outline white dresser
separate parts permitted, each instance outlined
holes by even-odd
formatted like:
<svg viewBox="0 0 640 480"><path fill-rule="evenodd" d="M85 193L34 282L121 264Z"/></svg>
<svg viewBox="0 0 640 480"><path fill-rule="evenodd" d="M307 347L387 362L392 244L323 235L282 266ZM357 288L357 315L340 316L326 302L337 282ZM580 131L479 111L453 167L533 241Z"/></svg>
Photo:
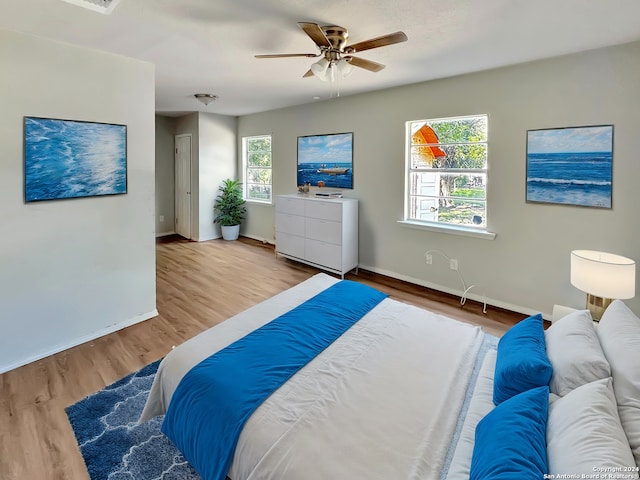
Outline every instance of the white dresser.
<svg viewBox="0 0 640 480"><path fill-rule="evenodd" d="M276 196L276 253L291 259L315 266L322 269L339 274L344 278L344 274L358 266L358 203L357 199L339 198L321 198L294 194Z"/></svg>

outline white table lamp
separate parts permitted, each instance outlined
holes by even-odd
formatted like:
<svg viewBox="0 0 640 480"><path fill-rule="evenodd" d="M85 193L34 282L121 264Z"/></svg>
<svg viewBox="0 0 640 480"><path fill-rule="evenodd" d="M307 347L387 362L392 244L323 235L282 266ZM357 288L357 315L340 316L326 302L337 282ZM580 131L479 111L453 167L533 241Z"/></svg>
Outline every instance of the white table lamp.
<svg viewBox="0 0 640 480"><path fill-rule="evenodd" d="M626 299L635 297L635 264L634 260L618 255L604 252L585 250L576 250L571 252L571 284L587 294L587 306L594 320L599 320L607 307L614 299Z"/></svg>

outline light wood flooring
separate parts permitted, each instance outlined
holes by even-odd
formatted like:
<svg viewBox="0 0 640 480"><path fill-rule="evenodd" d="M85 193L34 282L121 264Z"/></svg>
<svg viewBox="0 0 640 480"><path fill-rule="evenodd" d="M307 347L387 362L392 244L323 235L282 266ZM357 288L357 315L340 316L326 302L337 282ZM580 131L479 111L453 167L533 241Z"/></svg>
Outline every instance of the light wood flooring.
<svg viewBox="0 0 640 480"><path fill-rule="evenodd" d="M157 241L157 308L160 316L0 375L0 480L89 479L64 408L145 365L166 355L172 347L239 312L314 275L319 270L275 256L273 247L245 238L233 243L220 240L198 243L172 236ZM480 325L488 332L499 335L524 316L490 307L486 315L481 313L481 305L470 301L462 308L458 298L364 271L357 276L349 274L347 278L364 282L390 294L394 298L455 318Z"/></svg>

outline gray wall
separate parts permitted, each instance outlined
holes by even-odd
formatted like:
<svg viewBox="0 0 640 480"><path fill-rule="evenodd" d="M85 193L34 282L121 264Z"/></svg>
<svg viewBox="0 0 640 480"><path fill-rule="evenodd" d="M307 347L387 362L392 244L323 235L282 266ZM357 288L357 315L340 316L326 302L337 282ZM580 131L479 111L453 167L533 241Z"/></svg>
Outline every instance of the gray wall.
<svg viewBox="0 0 640 480"><path fill-rule="evenodd" d="M19 34L0 30L0 217L2 221L0 240L0 372L10 369L143 320L155 315L154 182L154 67L148 63ZM128 192L124 195L49 201L25 204L24 199L23 116L36 116L123 124L127 125Z"/></svg>
<svg viewBox="0 0 640 480"><path fill-rule="evenodd" d="M624 255L639 260L640 223L636 221L637 187L640 171L637 153L640 149L640 97L637 90L640 83L640 42L521 65L241 117L238 124L238 146L243 136L269 134L273 135L274 195L296 192L296 136L303 135L354 131L354 189L344 195L360 199L360 265L367 269L450 292L461 292L459 279L438 254L430 267L424 264L424 251L435 248L459 260L460 270L474 298L481 299L486 295L490 303L528 313L541 311L549 318L554 302L583 309L586 296L569 284L570 251L574 249L596 249ZM498 234L494 241L406 228L397 222L403 218L404 184L404 125L409 120L479 114L489 114L489 158L488 229ZM526 131L532 129L614 123L614 156L613 209L607 210L525 203ZM250 205L244 235L274 241L273 206ZM626 301L636 312L640 312L639 299Z"/></svg>
<svg viewBox="0 0 640 480"><path fill-rule="evenodd" d="M192 182L191 189L192 195L191 240L204 241L221 237L220 226L213 223L213 205L222 181L227 178L237 178L237 117L205 113L192 113L172 119L166 119L166 125L173 123L175 134L192 134ZM156 193L157 197L156 204L167 202L174 199L174 184L172 179L171 184L163 181ZM167 143L168 130L156 132L156 136L164 137L164 140L156 140ZM173 146L170 151L172 156L171 162L173 166Z"/></svg>
<svg viewBox="0 0 640 480"><path fill-rule="evenodd" d="M170 234L175 232L174 226L175 214L175 189L174 185L175 179L175 157L174 153L175 137L175 129L176 119L169 117L165 117L156 115L155 120L155 188L156 193L155 200L155 214L156 236L160 236Z"/></svg>
<svg viewBox="0 0 640 480"><path fill-rule="evenodd" d="M176 119L176 135L191 134L192 166L191 179L191 195L192 199L191 212L191 239L199 239L199 226L198 207L197 202L192 201L198 196L198 164L197 160L199 151L198 134L198 113L187 114Z"/></svg>

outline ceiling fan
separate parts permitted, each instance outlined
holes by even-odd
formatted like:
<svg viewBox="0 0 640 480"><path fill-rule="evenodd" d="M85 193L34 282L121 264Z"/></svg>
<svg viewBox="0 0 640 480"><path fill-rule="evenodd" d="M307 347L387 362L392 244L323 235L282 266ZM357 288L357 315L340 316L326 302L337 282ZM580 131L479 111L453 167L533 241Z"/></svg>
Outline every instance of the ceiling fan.
<svg viewBox="0 0 640 480"><path fill-rule="evenodd" d="M324 80L328 79L327 72L334 66L345 76L353 65L373 72L377 72L383 69L385 65L372 61L353 56L359 52L407 41L407 35L401 31L352 44L348 44L349 33L346 28L332 25L326 26L321 26L315 23L305 22L297 22L301 29L312 39L319 49L321 53L293 54L277 54L255 55L257 59L270 58L305 57L310 58L322 57L319 61L313 64L303 77L317 76Z"/></svg>

